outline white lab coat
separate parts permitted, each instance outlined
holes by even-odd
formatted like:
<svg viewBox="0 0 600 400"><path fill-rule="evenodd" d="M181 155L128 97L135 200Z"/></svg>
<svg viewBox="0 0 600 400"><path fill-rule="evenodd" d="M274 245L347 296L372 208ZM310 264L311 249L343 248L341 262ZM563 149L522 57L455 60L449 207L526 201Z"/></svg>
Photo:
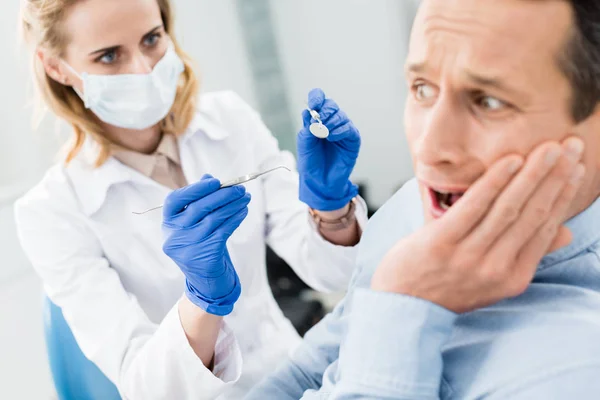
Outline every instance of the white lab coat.
<svg viewBox="0 0 600 400"><path fill-rule="evenodd" d="M270 291L266 274L265 247L267 243L313 288L324 291L345 289L354 266L355 249L331 245L318 234L308 215L307 207L298 200L298 174L278 171L245 185L252 196L248 217L228 241L228 248L242 284L242 294L233 313L225 318L216 347L214 373L205 368L189 345L178 316L177 303L183 294L184 277L176 265L162 252L161 211L139 216L131 213L162 204L170 190L112 158L99 168L91 167L98 149L89 140L82 153L68 166L62 164L52 167L42 181L16 203L16 217L20 239L27 256L42 279L48 296L61 308L83 352L117 385L123 396L129 399L191 399L238 398L288 354L300 340L291 323L283 316ZM280 151L276 141L256 113L233 92L202 95L198 112L187 132L179 138L182 167L188 182L198 181L206 172L224 180L280 164L296 167L290 153ZM357 210L361 226L366 222L365 204L361 201Z"/></svg>

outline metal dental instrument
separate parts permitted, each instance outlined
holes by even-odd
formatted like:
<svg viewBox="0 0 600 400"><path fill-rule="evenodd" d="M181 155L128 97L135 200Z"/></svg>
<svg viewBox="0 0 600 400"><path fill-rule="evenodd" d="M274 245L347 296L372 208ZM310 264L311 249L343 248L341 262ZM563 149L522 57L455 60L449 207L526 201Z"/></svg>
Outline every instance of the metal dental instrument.
<svg viewBox="0 0 600 400"><path fill-rule="evenodd" d="M280 166L261 172L253 173L239 177L233 180L226 182L221 185L221 188L224 188L239 185L258 178L259 177L279 169L284 169L291 173L291 170L284 166Z"/></svg>
<svg viewBox="0 0 600 400"><path fill-rule="evenodd" d="M284 169L290 172L292 171L286 166L280 166L261 172L257 172L241 176L235 179L226 182L221 184L220 189L235 186L246 183L253 180L258 178L264 175L280 169ZM133 214L140 215L146 214L146 213L160 209L164 206L162 205L140 212L132 212Z"/></svg>
<svg viewBox="0 0 600 400"><path fill-rule="evenodd" d="M318 122L313 123L309 126L309 130L316 138L324 139L328 137L330 132L328 128L323 124L321 120L320 115L317 111L313 110L307 105L307 109L311 115L312 118Z"/></svg>

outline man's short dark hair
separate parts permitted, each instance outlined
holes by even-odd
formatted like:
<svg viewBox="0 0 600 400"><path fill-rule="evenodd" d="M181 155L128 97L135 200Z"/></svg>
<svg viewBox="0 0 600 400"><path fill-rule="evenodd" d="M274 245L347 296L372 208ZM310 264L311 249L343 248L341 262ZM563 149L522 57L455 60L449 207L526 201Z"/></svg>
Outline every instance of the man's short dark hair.
<svg viewBox="0 0 600 400"><path fill-rule="evenodd" d="M591 116L600 100L600 0L569 0L574 12L575 24L565 50L560 58L560 66L563 72L569 80L573 89L573 97L571 103L573 117L576 122L580 122Z"/></svg>

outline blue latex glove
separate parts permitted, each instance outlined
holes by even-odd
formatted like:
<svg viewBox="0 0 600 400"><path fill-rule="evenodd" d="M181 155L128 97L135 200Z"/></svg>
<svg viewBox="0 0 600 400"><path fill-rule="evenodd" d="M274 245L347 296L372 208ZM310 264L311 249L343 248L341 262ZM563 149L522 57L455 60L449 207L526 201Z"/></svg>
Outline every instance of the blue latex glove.
<svg viewBox="0 0 600 400"><path fill-rule="evenodd" d="M199 182L173 192L167 197L163 210L163 230L167 236L162 250L175 261L186 277L186 295L193 303L209 313L222 316L232 313L234 304L239 298L241 291L240 281L230 258L226 245L227 240L247 216L250 197L243 186L220 189L220 181L207 174Z"/></svg>
<svg viewBox="0 0 600 400"><path fill-rule="evenodd" d="M352 184L349 179L357 160L361 143L360 134L352 122L333 100L326 98L324 92L320 89L314 89L309 93L308 104L311 109L318 112L324 125L329 129L330 133L326 139L320 139L312 135L309 129L310 125L315 122L307 109L302 114L304 127L297 136L298 168L300 179L300 200L315 210L324 211L331 211L343 208L358 194L358 187Z"/></svg>

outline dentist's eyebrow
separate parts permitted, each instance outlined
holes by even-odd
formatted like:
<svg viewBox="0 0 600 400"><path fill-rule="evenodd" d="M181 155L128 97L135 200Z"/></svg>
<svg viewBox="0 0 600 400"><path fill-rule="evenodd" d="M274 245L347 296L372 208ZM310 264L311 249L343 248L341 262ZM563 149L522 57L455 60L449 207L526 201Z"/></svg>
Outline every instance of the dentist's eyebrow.
<svg viewBox="0 0 600 400"><path fill-rule="evenodd" d="M115 46L111 46L97 50L94 51L88 54L91 56L96 55L103 53L114 51L118 50L123 45L113 45ZM152 34L159 29L160 29L164 26L161 24L153 28L142 36L144 38Z"/></svg>
<svg viewBox="0 0 600 400"><path fill-rule="evenodd" d="M115 45L117 46L113 46L100 49L89 53L89 56L98 55L100 54L118 50L121 46L122 45Z"/></svg>

